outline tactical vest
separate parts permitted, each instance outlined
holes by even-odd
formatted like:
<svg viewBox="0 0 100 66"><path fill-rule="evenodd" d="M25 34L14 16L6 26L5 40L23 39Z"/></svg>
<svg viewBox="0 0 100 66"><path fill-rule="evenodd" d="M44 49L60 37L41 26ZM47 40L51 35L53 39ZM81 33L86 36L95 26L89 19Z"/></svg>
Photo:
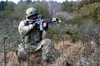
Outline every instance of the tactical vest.
<svg viewBox="0 0 100 66"><path fill-rule="evenodd" d="M42 39L42 31L41 31L38 29L34 29L36 28L33 29L24 36L23 39L24 42L30 44L38 44ZM29 25L27 21L26 26Z"/></svg>

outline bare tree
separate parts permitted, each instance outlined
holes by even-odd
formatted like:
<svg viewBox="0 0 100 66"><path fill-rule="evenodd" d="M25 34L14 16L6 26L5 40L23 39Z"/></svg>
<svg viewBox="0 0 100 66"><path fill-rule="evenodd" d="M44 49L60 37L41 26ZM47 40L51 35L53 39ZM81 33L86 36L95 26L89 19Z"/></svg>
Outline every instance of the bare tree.
<svg viewBox="0 0 100 66"><path fill-rule="evenodd" d="M6 66L6 41L7 37L5 37L4 40L4 66Z"/></svg>

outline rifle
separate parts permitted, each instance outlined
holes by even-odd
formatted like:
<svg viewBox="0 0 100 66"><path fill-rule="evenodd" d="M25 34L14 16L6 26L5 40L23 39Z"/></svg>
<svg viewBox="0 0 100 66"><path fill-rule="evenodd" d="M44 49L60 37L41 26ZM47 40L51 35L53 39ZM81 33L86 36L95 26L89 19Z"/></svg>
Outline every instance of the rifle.
<svg viewBox="0 0 100 66"><path fill-rule="evenodd" d="M55 22L58 23L62 21L57 19L58 18L46 19L42 19L41 14L40 16L39 14L37 19L26 19L26 21L30 24L39 24L40 31L44 30L43 29L43 24L44 22L51 23Z"/></svg>

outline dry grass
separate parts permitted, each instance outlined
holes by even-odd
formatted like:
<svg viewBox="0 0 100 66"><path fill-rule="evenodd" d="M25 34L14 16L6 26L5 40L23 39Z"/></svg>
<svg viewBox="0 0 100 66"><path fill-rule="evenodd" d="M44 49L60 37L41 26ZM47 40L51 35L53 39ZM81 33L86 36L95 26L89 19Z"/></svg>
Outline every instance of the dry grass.
<svg viewBox="0 0 100 66"><path fill-rule="evenodd" d="M66 41L62 42L64 41L57 43L59 44L56 44L54 45L55 49L60 50L62 48L63 50L63 54L67 54L65 53L72 55L72 56L76 56L78 51L78 50L83 49L84 49L84 45L83 47L81 41L74 43L70 42L72 41L66 40Z"/></svg>
<svg viewBox="0 0 100 66"><path fill-rule="evenodd" d="M95 50L97 49L96 44L94 41L87 42L84 42L84 45L81 41L75 42L77 43L72 43L72 42L68 40L67 42L67 40L63 42L59 42L58 44L55 44L55 48L58 50L61 50L61 56L57 59L56 60L51 66L82 66L80 65L87 66L91 66L91 64L92 62L92 65L98 63L97 59L100 58L100 56L97 55L100 53L96 54L96 52L99 52ZM92 56L94 53L94 57ZM88 60L91 59L91 61ZM86 58L87 57L89 58Z"/></svg>
<svg viewBox="0 0 100 66"><path fill-rule="evenodd" d="M18 60L18 58L16 54L14 53L16 52L10 51L12 52L8 52L6 58L7 58L7 62L6 65L9 66L20 66L20 64ZM39 62L41 62L41 52L38 52L40 53L30 55L29 58L30 65L32 66L36 65L34 66L39 66L43 65ZM4 55L2 54L0 54L0 65L1 66L3 65L3 62L1 64L1 60L2 61L4 61ZM23 61L21 64L23 66L28 66L28 61Z"/></svg>
<svg viewBox="0 0 100 66"><path fill-rule="evenodd" d="M95 42L91 41L88 43L84 42L84 44L80 41L79 41L75 43L70 42L72 41L66 40L66 41L62 41L57 43L57 45L55 42L54 47L54 48L60 51L61 53L60 57L56 59L53 63L53 64L50 65L53 66L82 66L80 65L86 66L90 66L90 64L86 59L86 58L82 56L92 56L90 55L95 54L96 44ZM8 60L7 65L8 66L19 66L18 59L16 55L13 51L9 52L7 54L7 62ZM37 54L30 55L29 59L30 59L31 66L41 66L42 65L41 62L41 52ZM100 56L97 55L97 57L96 55L94 59L93 57L91 61L95 63L95 60L96 62L99 57L100 59ZM27 60L26 62L23 62L23 66L28 66ZM90 48L90 52L92 53L89 53L88 49ZM84 65L82 64L84 61ZM1 62L1 57L0 60ZM90 46L92 47L89 47ZM2 59L3 61L3 58Z"/></svg>
<svg viewBox="0 0 100 66"><path fill-rule="evenodd" d="M58 66L58 62L60 66L64 66L68 65L69 66L73 66L73 63L70 59L67 63L65 60L66 60L65 56L68 55L72 56L73 58L77 58L78 57L78 53L80 49L81 51L84 47L82 45L81 41L77 42L73 44L71 41L67 40L65 41L60 42L57 44L55 44L55 48L58 50L61 50L61 48L64 49L60 52L62 53L60 57L51 65L54 66Z"/></svg>

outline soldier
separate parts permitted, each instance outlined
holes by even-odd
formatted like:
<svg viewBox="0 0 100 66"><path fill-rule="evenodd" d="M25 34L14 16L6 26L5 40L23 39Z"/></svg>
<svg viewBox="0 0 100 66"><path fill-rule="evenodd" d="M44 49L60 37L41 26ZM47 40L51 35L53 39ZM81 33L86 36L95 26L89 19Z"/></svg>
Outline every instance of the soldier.
<svg viewBox="0 0 100 66"><path fill-rule="evenodd" d="M24 58L27 54L28 53L37 53L40 49L42 52L42 60L44 65L48 65L49 62L47 61L49 61L52 54L53 45L50 39L46 39L45 37L46 33L46 31L48 28L48 23L44 22L43 25L43 29L41 32L40 29L38 27L39 24L34 22L35 23L29 23L27 20L27 19L31 20L35 20L41 17L40 16L39 14L38 16L38 12L35 8L31 7L32 8L28 8L26 11L26 20L25 20L21 21L18 27L18 30L22 38L23 42L24 43L19 44L18 51L18 57L20 58Z"/></svg>

